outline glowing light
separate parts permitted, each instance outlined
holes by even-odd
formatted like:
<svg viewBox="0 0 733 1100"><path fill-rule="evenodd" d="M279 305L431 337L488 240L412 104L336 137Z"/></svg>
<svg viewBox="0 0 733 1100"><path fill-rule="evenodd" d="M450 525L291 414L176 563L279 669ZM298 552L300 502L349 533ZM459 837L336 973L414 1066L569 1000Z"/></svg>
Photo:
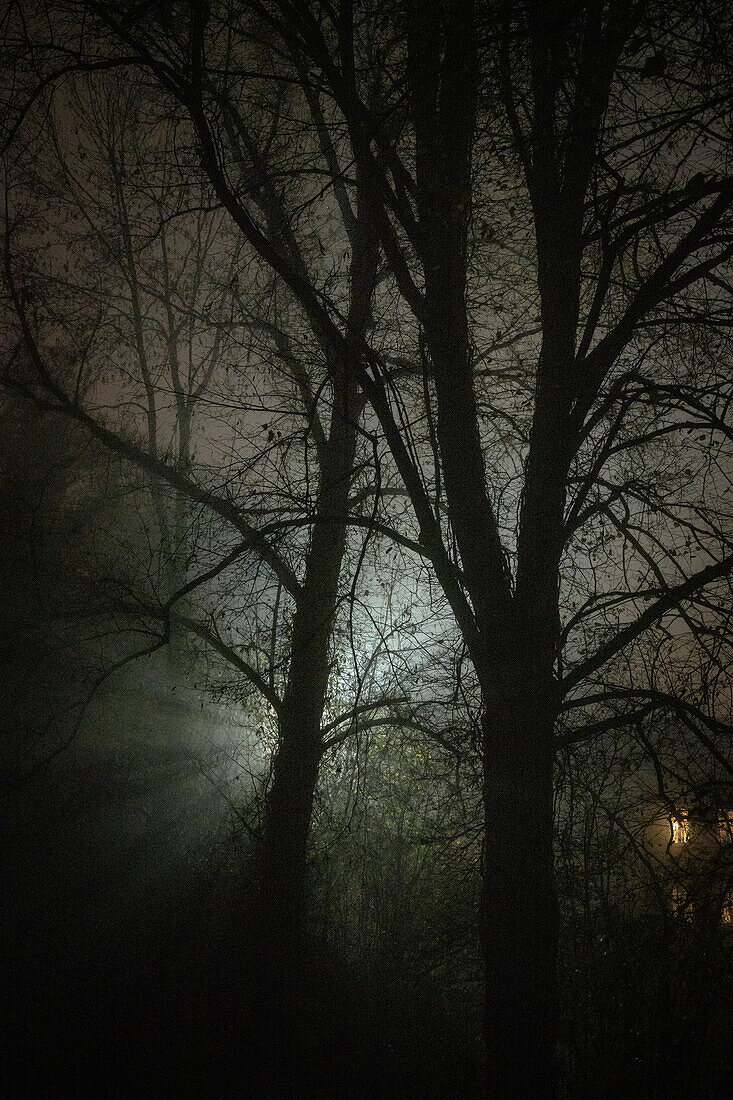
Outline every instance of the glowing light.
<svg viewBox="0 0 733 1100"><path fill-rule="evenodd" d="M672 839L672 843L687 843L689 839L689 823L686 817L671 817Z"/></svg>
<svg viewBox="0 0 733 1100"><path fill-rule="evenodd" d="M729 810L722 812L718 822L718 832L720 844L729 844L733 843L733 811Z"/></svg>
<svg viewBox="0 0 733 1100"><path fill-rule="evenodd" d="M688 918L690 916L688 899L686 890L680 884L674 884L672 887L671 898L672 912L678 916Z"/></svg>

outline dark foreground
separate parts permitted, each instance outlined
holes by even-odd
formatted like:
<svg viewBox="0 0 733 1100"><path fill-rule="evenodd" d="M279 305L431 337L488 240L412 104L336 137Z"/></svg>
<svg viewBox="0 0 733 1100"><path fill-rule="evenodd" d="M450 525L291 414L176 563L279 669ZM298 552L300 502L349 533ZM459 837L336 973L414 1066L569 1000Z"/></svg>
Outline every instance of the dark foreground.
<svg viewBox="0 0 733 1100"><path fill-rule="evenodd" d="M384 1097L478 1097L483 1095L478 1025L478 987L451 989L423 974L397 980L384 963L347 961L332 949L312 947L290 1019L281 1034L263 1029L263 1014L248 1000L243 949L247 930L238 929L240 945L226 949L235 924L225 927L200 895L187 898L191 909L137 925L123 912L116 918L48 911L34 927L16 928L5 960L3 1094L54 1097L106 1096L301 1098ZM730 991L723 958L709 946L684 962L699 968L700 982L682 987L683 959L671 962L665 951L682 947L649 936L645 963L600 951L586 960L587 972L575 971L564 1012L561 1067L565 1097L707 1097L724 1094L730 1068L730 1015L722 991Z"/></svg>

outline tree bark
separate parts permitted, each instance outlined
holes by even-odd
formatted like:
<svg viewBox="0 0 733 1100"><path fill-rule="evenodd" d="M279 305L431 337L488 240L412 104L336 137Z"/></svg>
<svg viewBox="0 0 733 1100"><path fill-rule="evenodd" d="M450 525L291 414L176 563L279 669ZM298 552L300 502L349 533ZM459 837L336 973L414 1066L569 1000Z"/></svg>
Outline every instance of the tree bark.
<svg viewBox="0 0 733 1100"><path fill-rule="evenodd" d="M273 762L271 783L266 796L262 835L255 854L254 896L249 916L250 965L247 970L251 1053L255 1075L264 1094L279 1095L298 1056L299 1037L305 1023L298 1010L303 984L303 952L307 891L307 849L314 798L323 748L321 728L330 668L330 640L338 598L339 575L346 546L348 499L354 467L360 399L345 370L342 390L334 395L330 435L324 449L316 514L307 558L305 578L294 616L289 675L279 719L279 743Z"/></svg>
<svg viewBox="0 0 733 1100"><path fill-rule="evenodd" d="M557 925L553 851L553 754L554 698L552 673L557 635L558 573L568 452L558 428L568 400L559 381L572 345L573 317L563 324L575 287L562 286L551 303L548 333L539 365L537 405L520 521L519 566L514 593L487 485L474 388L467 308L467 234L476 87L475 32L471 3L465 2L446 12L437 5L422 10L412 24L410 46L417 157L417 176L427 312L426 334L437 397L437 431L451 521L481 642L473 657L482 687L485 839L480 926L485 975L484 1035L487 1061L487 1095L493 1100L555 1096L556 939Z"/></svg>
<svg viewBox="0 0 733 1100"><path fill-rule="evenodd" d="M530 685L528 701L507 707L500 713L486 714L483 725L485 839L481 931L486 987L484 1029L487 1063L487 1095L494 1100L521 1100L535 1096L551 1099L555 1094L556 978L555 969L557 930L553 853L553 723L551 715L532 695Z"/></svg>
<svg viewBox="0 0 733 1100"><path fill-rule="evenodd" d="M279 743L273 764L271 784L267 795L262 838L258 855L258 905L263 934L271 945L279 943L291 954L300 937L305 894L306 848L319 765L322 752L321 725L328 684L331 631L338 598L338 582L346 544L348 501L354 463L361 398L347 370L343 370L341 392L335 395L329 439L324 447L320 486L303 587L294 616L289 675L279 721Z"/></svg>
<svg viewBox="0 0 733 1100"><path fill-rule="evenodd" d="M352 232L351 297L346 339L336 352L326 345L324 353L331 358L332 408L328 439L319 446L320 480L310 546L306 558L305 577L294 616L288 679L279 719L279 744L273 763L272 781L266 800L263 832L258 854L255 911L256 934L275 1019L285 1019L300 969L299 954L303 935L307 882L307 843L323 745L321 729L330 669L330 644L339 591L339 578L347 542L349 502L358 438L358 426L364 403L355 366L368 325L379 254L371 207L374 201L361 183L357 189L357 218Z"/></svg>

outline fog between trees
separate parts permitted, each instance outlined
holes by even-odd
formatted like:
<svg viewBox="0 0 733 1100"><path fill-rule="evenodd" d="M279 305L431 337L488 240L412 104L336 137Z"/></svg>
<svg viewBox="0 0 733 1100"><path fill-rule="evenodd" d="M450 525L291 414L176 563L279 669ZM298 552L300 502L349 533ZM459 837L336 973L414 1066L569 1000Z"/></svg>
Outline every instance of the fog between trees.
<svg viewBox="0 0 733 1100"><path fill-rule="evenodd" d="M694 882L673 849L650 850L648 822L695 817L711 824L730 807L730 212L730 16L724 4L582 3L490 4L14 4L7 23L4 280L5 483L12 517L7 543L10 665L15 685L6 786L19 836L41 821L42 837L98 835L92 868L155 835L166 901L123 860L131 929L120 948L143 992L126 991L129 1033L105 1004L99 1049L150 1026L145 1058L118 1057L119 1086L187 1074L197 1039L203 1055L191 1082L248 1083L264 1095L343 1094L660 1095L675 1081L699 1096L723 1079L729 854L723 842ZM31 1052L36 992L19 1009L20 1050ZM57 1074L81 1072L61 1028ZM110 798L103 828L80 807L102 795ZM37 690L38 670L64 667L63 684ZM61 812L78 771L80 798L67 827ZM704 881L707 902L684 907L674 900ZM66 970L51 966L54 1004L63 1004ZM99 878L99 894L113 912L115 889ZM149 946L132 951L138 926L149 930ZM206 940L188 985L180 974ZM108 943L114 912L96 923Z"/></svg>

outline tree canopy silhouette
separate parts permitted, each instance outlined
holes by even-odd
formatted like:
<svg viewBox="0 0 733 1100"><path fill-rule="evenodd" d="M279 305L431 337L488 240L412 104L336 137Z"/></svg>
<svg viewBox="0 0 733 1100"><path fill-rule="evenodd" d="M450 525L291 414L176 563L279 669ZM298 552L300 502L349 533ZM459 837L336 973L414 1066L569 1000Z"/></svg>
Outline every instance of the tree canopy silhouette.
<svg viewBox="0 0 733 1100"><path fill-rule="evenodd" d="M731 769L715 738L727 725L730 698L724 680L730 583L730 322L733 178L730 173L730 12L726 3L580 0L511 4L440 0L360 3L295 0L131 4L78 2L13 7L5 46L17 74L15 112L8 117L5 274L16 337L5 373L8 384L78 422L117 454L232 526L293 602L286 686L277 701L279 736L262 846L268 928L281 948L298 922L307 838L324 734L333 628L343 594L349 531L365 530L412 553L460 637L480 718L484 817L481 920L486 996L485 1035L489 1096L552 1096L555 1069L557 915L553 863L553 771L557 750L654 715L675 715L721 768ZM15 200L46 124L42 107L71 80L102 86L117 69L134 75L157 117L172 129L167 169L213 218L225 217L239 272L232 275L231 325L241 302L236 291L250 267L284 306L266 353L285 356L306 412L309 453L317 455L318 488L301 516L282 511L282 529L309 531L297 557L279 544L276 529L217 483L216 463L177 462L134 439L105 414L99 392L86 401L51 353L53 291L39 261L22 273L23 211ZM315 366L304 368L285 346L295 331ZM324 390L328 393L330 426L319 419Z"/></svg>

